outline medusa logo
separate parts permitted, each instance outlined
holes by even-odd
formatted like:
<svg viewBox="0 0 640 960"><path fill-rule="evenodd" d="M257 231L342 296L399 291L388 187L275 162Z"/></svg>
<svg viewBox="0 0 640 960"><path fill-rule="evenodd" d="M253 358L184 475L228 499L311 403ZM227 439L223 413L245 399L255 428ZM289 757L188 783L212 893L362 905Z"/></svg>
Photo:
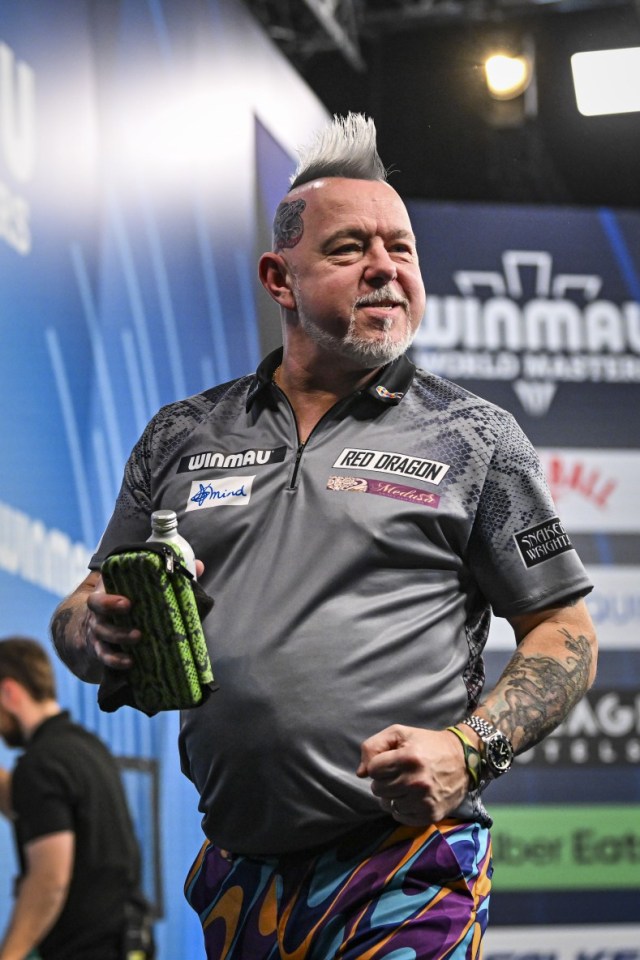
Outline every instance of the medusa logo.
<svg viewBox="0 0 640 960"><path fill-rule="evenodd" d="M453 276L459 296L428 296L425 319L413 347L419 363L436 373L456 379L509 380L528 415L541 416L549 410L560 382L640 383L640 304L632 300L620 305L601 297L602 279L599 275L553 273L553 257L546 251L507 250L502 255L502 271L459 270Z"/></svg>

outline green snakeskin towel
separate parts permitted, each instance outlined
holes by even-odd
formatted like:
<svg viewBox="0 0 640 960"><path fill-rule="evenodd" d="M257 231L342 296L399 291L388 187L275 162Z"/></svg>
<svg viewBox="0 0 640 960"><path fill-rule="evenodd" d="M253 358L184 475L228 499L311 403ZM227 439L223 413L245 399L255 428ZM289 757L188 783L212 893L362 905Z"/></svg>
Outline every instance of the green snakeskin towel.
<svg viewBox="0 0 640 960"><path fill-rule="evenodd" d="M149 542L144 544L127 545L112 551L102 564L101 572L107 592L128 597L132 602L130 624L142 631L142 641L130 650L135 664L126 674L110 670L101 685L98 701L101 708L110 712L127 703L151 716L162 710L186 709L198 706L215 685L196 596L205 615L213 604L183 566L179 548L165 543Z"/></svg>

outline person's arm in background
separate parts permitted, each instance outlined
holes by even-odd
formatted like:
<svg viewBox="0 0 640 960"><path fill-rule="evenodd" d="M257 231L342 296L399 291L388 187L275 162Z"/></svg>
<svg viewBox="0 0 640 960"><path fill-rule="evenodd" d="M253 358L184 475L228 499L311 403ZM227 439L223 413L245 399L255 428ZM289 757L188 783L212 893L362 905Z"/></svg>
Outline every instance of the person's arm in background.
<svg viewBox="0 0 640 960"><path fill-rule="evenodd" d="M20 882L15 903L4 938L0 947L0 960L23 960L43 939L59 918L65 904L72 875L75 850L75 834L69 830L38 838L25 845L25 873Z"/></svg>
<svg viewBox="0 0 640 960"><path fill-rule="evenodd" d="M596 672L597 648L594 628L584 599L564 606L510 618L518 646L494 688L484 696L473 713L490 721L510 739L516 753L521 753L537 743L559 725L591 686ZM358 775L372 779L372 791L380 800L382 808L406 824L423 825L443 819L461 803L470 786L460 742L451 731L432 731L395 724L364 741ZM465 724L465 736L477 749L481 738ZM397 801L398 809L391 811L391 800Z"/></svg>
<svg viewBox="0 0 640 960"><path fill-rule="evenodd" d="M11 807L11 782L12 776L10 771L0 767L0 813L10 819L12 812Z"/></svg>

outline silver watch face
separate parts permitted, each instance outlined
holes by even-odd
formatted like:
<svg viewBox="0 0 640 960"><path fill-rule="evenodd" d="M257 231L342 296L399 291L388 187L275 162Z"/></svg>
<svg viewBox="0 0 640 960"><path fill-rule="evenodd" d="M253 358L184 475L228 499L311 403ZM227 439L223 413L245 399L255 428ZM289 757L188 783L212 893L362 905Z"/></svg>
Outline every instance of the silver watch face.
<svg viewBox="0 0 640 960"><path fill-rule="evenodd" d="M512 746L506 736L500 733L496 733L485 745L485 757L488 767L495 775L499 775L508 771L512 764L514 755Z"/></svg>

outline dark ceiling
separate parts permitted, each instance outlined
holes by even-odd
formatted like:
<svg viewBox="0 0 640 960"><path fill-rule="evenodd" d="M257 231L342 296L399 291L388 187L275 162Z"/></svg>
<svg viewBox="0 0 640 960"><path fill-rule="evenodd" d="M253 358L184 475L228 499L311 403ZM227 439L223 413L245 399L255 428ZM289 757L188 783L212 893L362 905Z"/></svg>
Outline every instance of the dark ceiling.
<svg viewBox="0 0 640 960"><path fill-rule="evenodd" d="M252 12L332 114L361 110L375 118L382 161L396 169L391 182L407 198L640 207L640 113L585 117L577 112L569 59L574 52L612 47L640 46L640 0L287 0L244 0ZM482 65L486 50L496 43L529 44L535 55L535 102L531 92L515 105L498 104L487 96Z"/></svg>

